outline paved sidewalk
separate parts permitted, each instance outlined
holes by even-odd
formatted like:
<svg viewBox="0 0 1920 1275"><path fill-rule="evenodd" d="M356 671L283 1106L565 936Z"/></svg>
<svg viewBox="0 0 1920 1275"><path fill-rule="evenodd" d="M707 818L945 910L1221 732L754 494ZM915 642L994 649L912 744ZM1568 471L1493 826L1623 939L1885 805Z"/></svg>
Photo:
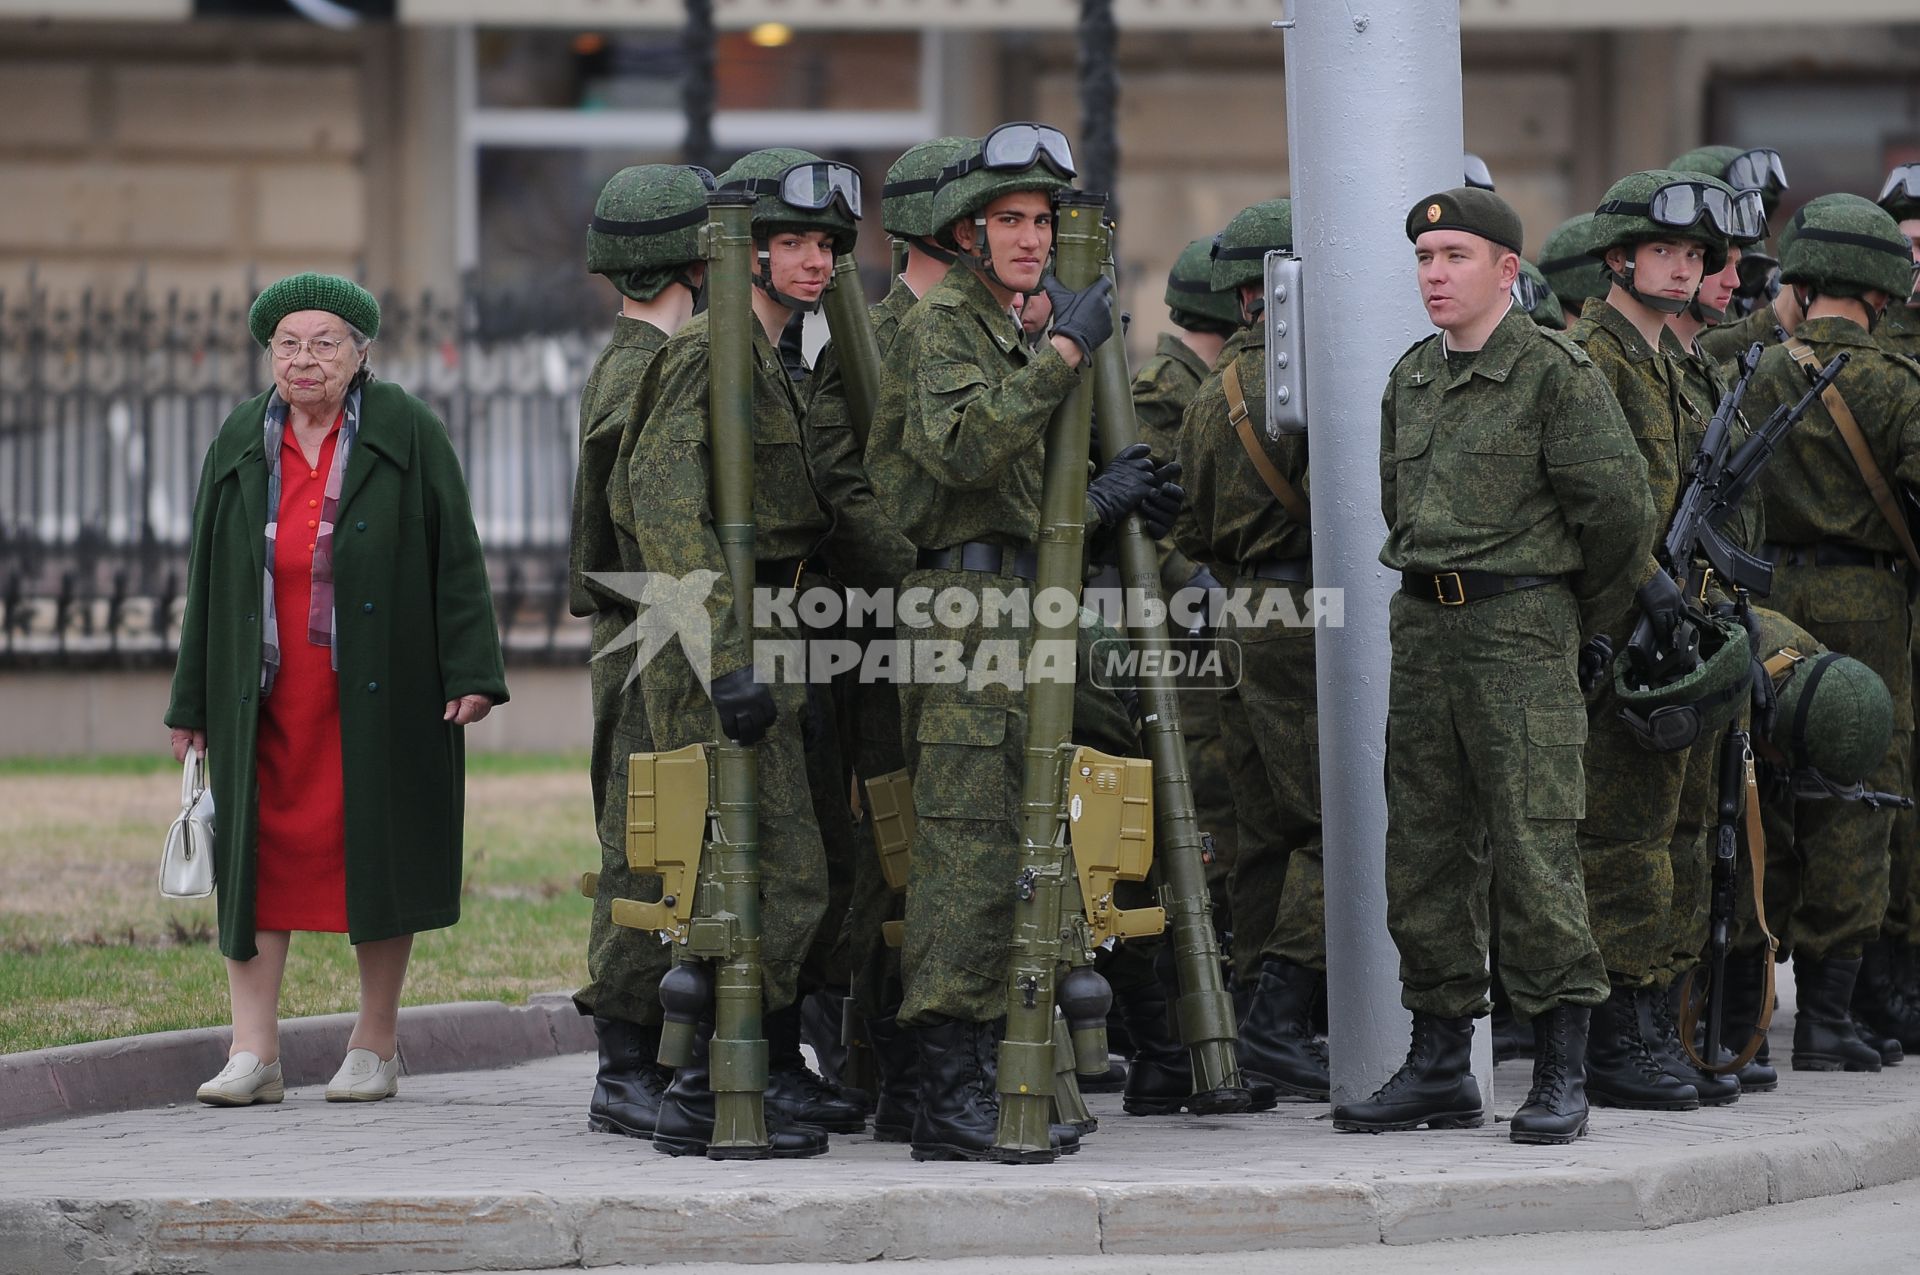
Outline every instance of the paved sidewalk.
<svg viewBox="0 0 1920 1275"><path fill-rule="evenodd" d="M326 1105L317 1087L292 1089L283 1105L225 1111L194 1105L71 1120L0 1133L0 1271L372 1272L554 1268L652 1262L854 1261L887 1258L1237 1251L1556 1231L1615 1231L1654 1228L1920 1176L1920 1061L1871 1076L1784 1073L1780 1092L1747 1096L1731 1108L1676 1116L1598 1110L1590 1137L1570 1148L1519 1148L1506 1139L1504 1122L1473 1131L1372 1136L1335 1134L1321 1105L1287 1105L1263 1116L1133 1119L1119 1113L1117 1095L1091 1101L1102 1127L1079 1154L1042 1168L913 1163L904 1147L839 1136L826 1158L731 1165L663 1157L635 1141L585 1132L593 1058L571 1054L505 1069L405 1078L399 1099L369 1106ZM1525 1091L1524 1063L1498 1069L1496 1113L1506 1116ZM1786 1057L1785 1023L1775 1032L1775 1057Z"/></svg>

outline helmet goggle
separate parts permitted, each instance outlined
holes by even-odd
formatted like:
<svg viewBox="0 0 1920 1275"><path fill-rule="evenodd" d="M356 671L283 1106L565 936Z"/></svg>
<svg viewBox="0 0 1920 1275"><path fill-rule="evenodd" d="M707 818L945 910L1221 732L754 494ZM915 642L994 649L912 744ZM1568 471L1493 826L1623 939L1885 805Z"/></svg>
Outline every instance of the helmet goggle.
<svg viewBox="0 0 1920 1275"><path fill-rule="evenodd" d="M949 178L956 178L977 170L1014 171L1025 169L1040 161L1062 178L1073 178L1076 174L1071 148L1064 134L1055 127L1034 123L1008 123L995 128L982 139L978 152L956 161L948 170Z"/></svg>
<svg viewBox="0 0 1920 1275"><path fill-rule="evenodd" d="M1482 158L1472 153L1466 153L1464 170L1465 184L1469 187L1493 191L1495 187L1489 168Z"/></svg>
<svg viewBox="0 0 1920 1275"><path fill-rule="evenodd" d="M1888 176L1876 202L1884 203L1898 192L1903 199L1920 201L1920 163L1908 163L1896 167Z"/></svg>
<svg viewBox="0 0 1920 1275"><path fill-rule="evenodd" d="M706 191L711 193L717 190L716 176L708 169L701 165L684 165L700 179Z"/></svg>
<svg viewBox="0 0 1920 1275"><path fill-rule="evenodd" d="M751 179L731 184L754 194L773 194L789 206L808 211L825 211L837 201L849 216L857 220L862 216L861 180L857 170L848 165L832 161L818 160L796 164L784 170L776 178Z"/></svg>
<svg viewBox="0 0 1920 1275"><path fill-rule="evenodd" d="M1758 189L1743 189L1730 197L1725 191L1696 182L1677 182L1665 185L1656 190L1645 204L1618 200L1609 201L1596 210L1599 215L1614 214L1645 217L1659 225L1680 229L1690 228L1706 218L1723 237L1740 240L1753 240L1765 237L1766 221L1763 199Z"/></svg>
<svg viewBox="0 0 1920 1275"><path fill-rule="evenodd" d="M1770 181L1776 190L1785 190L1789 186L1778 151L1770 148L1755 148L1735 157L1727 166L1723 180L1737 190L1765 191Z"/></svg>
<svg viewBox="0 0 1920 1275"><path fill-rule="evenodd" d="M1512 298L1524 311L1531 313L1541 307L1553 295L1550 288L1525 273L1520 273L1516 277L1511 289Z"/></svg>

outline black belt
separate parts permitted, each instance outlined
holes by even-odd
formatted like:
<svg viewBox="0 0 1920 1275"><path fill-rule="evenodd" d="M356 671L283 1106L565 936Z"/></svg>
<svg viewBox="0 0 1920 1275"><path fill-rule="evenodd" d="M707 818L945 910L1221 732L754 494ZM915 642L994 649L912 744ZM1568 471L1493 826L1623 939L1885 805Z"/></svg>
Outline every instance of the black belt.
<svg viewBox="0 0 1920 1275"><path fill-rule="evenodd" d="M1518 575L1510 576L1478 571L1465 570L1436 573L1402 571L1401 591L1406 595L1447 606L1456 606L1511 592L1560 582L1564 577L1557 575Z"/></svg>
<svg viewBox="0 0 1920 1275"><path fill-rule="evenodd" d="M797 589L801 575L808 568L809 558L790 558L771 560L755 560L755 583L760 587L772 589Z"/></svg>
<svg viewBox="0 0 1920 1275"><path fill-rule="evenodd" d="M1031 547L1014 548L982 542L966 542L947 549L920 549L915 560L917 568L925 570L960 570L1013 576L1029 581L1037 580L1037 552Z"/></svg>
<svg viewBox="0 0 1920 1275"><path fill-rule="evenodd" d="M1763 546L1763 554L1776 563L1801 566L1866 566L1898 572L1906 562L1901 554L1870 550L1841 542L1822 542L1810 545L1790 545L1770 543Z"/></svg>
<svg viewBox="0 0 1920 1275"><path fill-rule="evenodd" d="M1310 555L1291 558L1268 558L1249 564L1242 564L1236 576L1246 576L1280 582L1304 584L1310 583L1312 563Z"/></svg>

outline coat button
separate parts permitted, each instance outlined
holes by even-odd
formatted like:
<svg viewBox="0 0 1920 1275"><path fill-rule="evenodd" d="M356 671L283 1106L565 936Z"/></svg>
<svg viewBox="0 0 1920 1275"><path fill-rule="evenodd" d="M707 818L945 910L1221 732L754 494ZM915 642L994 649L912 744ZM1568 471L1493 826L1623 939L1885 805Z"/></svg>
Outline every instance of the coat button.
<svg viewBox="0 0 1920 1275"><path fill-rule="evenodd" d="M376 681L372 681L367 684L367 689L369 693L374 693L378 691L379 687L379 683Z"/></svg>
<svg viewBox="0 0 1920 1275"><path fill-rule="evenodd" d="M370 614L374 612L374 604L370 602L363 603L363 613Z"/></svg>
<svg viewBox="0 0 1920 1275"><path fill-rule="evenodd" d="M356 523L356 530L363 532L367 529L366 521L362 520L357 522Z"/></svg>
<svg viewBox="0 0 1920 1275"><path fill-rule="evenodd" d="M248 692L242 692L239 698L241 703L248 703Z"/></svg>
<svg viewBox="0 0 1920 1275"><path fill-rule="evenodd" d="M251 622L255 620L255 614L250 612L245 615L246 621Z"/></svg>

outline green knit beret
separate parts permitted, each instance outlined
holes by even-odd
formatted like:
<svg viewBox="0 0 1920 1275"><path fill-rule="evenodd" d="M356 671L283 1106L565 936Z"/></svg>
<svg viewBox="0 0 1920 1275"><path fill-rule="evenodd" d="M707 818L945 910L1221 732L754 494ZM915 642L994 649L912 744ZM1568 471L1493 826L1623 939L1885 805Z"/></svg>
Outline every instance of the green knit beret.
<svg viewBox="0 0 1920 1275"><path fill-rule="evenodd" d="M309 272L287 277L267 287L254 302L249 313L249 327L252 335L263 348L268 346L280 321L292 313L309 310L325 311L341 318L369 339L377 336L380 323L380 307L374 295L352 280L339 276Z"/></svg>
<svg viewBox="0 0 1920 1275"><path fill-rule="evenodd" d="M1522 251L1523 230L1519 216L1505 200L1491 191L1468 187L1461 187L1437 193L1419 201L1410 209L1406 219L1407 239L1416 241L1422 233L1435 230L1456 230L1474 234L1517 253Z"/></svg>

